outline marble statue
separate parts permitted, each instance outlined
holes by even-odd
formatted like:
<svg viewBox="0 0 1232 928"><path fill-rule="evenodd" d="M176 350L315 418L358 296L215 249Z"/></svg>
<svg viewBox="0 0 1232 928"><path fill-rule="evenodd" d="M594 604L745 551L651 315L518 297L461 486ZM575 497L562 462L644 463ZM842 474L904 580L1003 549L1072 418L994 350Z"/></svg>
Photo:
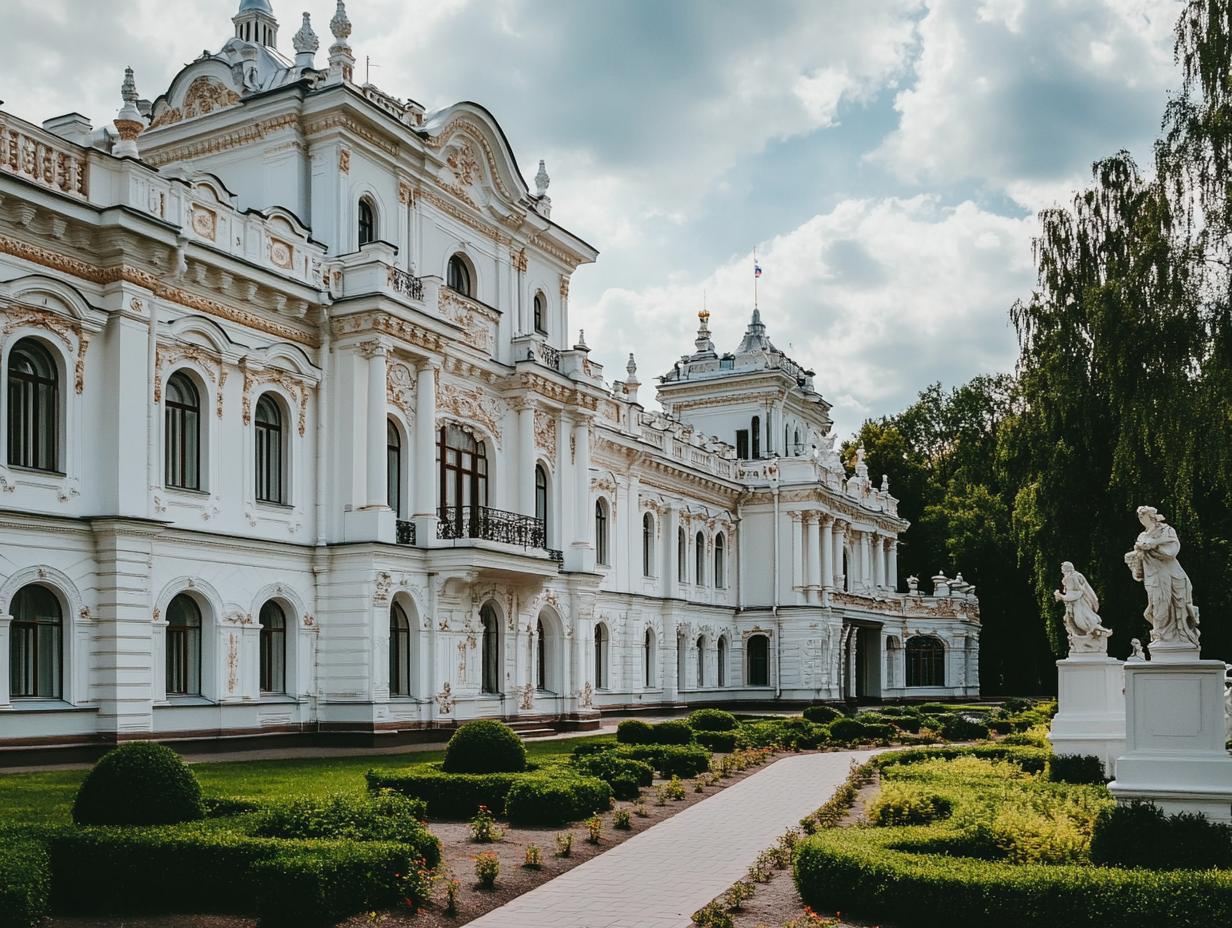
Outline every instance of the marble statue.
<svg viewBox="0 0 1232 928"><path fill-rule="evenodd" d="M918 577L911 575L906 578L906 582L908 587L908 593L911 595L919 595L918 587L919 583Z"/></svg>
<svg viewBox="0 0 1232 928"><path fill-rule="evenodd" d="M1225 714L1226 740L1232 743L1232 665L1229 665L1226 672L1225 685Z"/></svg>
<svg viewBox="0 0 1232 928"><path fill-rule="evenodd" d="M1080 653L1106 653L1108 639L1113 632L1101 625L1098 598L1086 578L1076 570L1071 562L1066 561L1061 564L1062 578L1062 589L1054 591L1054 599L1065 604L1065 615L1064 620L1071 654Z"/></svg>
<svg viewBox="0 0 1232 928"><path fill-rule="evenodd" d="M1136 638L1131 639L1131 653L1127 660L1129 662L1145 662L1147 658L1146 659L1140 639Z"/></svg>
<svg viewBox="0 0 1232 928"><path fill-rule="evenodd" d="M1167 644L1197 648L1199 644L1199 610L1193 603L1191 582L1177 559L1180 547L1176 532L1153 506L1139 506L1136 512L1144 530L1137 536L1133 550L1125 554L1124 559L1134 578L1144 583L1147 595L1147 605L1144 616L1151 627L1151 645Z"/></svg>

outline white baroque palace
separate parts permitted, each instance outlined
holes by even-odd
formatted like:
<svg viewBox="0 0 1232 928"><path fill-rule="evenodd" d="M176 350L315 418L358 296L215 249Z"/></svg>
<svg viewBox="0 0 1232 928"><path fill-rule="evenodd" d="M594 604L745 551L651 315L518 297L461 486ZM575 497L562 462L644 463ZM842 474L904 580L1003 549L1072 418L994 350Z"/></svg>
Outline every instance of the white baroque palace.
<svg viewBox="0 0 1232 928"><path fill-rule="evenodd" d="M937 576L932 595L898 591L896 540L907 527L884 480L874 486L862 461L848 478L834 451L828 405L813 387L813 375L773 346L757 311L735 353L716 351L703 312L695 349L660 380L658 413L642 407L632 355L625 379L608 385L583 340L567 338L570 276L598 252L551 220L543 162L529 190L501 128L483 107L464 102L433 112L354 80L350 22L340 0L325 68L315 66L319 42L305 14L290 60L277 51L278 24L267 0L243 0L227 44L187 65L153 103L140 99L129 71L115 124L97 127L75 113L33 125L0 111L0 421L0 747L304 732L402 732L488 715L526 723L588 725L603 708L977 694L978 603L969 585Z"/></svg>

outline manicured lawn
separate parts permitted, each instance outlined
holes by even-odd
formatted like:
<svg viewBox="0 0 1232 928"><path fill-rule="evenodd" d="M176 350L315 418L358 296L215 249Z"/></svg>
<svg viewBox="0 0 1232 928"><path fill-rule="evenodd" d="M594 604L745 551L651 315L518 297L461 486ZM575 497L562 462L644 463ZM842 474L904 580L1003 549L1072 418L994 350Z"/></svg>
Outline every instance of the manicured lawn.
<svg viewBox="0 0 1232 928"><path fill-rule="evenodd" d="M207 797L269 798L290 795L321 795L335 793L362 793L365 789L364 773L370 769L394 771L417 765L439 762L443 757L443 750L389 755L358 755L342 757L203 763L194 764L193 768ZM61 824L70 822L70 810L79 785L87 772L82 770L0 774L0 824ZM615 740L611 734L580 738L526 742L528 758L538 764L566 757L577 744Z"/></svg>

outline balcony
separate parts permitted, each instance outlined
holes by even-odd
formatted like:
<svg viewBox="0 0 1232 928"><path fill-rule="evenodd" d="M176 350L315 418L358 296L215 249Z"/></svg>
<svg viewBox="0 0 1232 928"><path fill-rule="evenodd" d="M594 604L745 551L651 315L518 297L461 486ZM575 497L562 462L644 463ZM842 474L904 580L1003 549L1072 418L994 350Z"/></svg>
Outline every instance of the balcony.
<svg viewBox="0 0 1232 928"><path fill-rule="evenodd" d="M407 272L393 265L387 265L387 279L389 288L410 300L416 302L424 302L424 292L423 279Z"/></svg>
<svg viewBox="0 0 1232 928"><path fill-rule="evenodd" d="M414 523L406 520L396 520L396 543L400 545L416 546L416 527Z"/></svg>
<svg viewBox="0 0 1232 928"><path fill-rule="evenodd" d="M479 539L546 551L546 529L543 521L534 517L478 506L444 506L438 512L437 538L446 540Z"/></svg>

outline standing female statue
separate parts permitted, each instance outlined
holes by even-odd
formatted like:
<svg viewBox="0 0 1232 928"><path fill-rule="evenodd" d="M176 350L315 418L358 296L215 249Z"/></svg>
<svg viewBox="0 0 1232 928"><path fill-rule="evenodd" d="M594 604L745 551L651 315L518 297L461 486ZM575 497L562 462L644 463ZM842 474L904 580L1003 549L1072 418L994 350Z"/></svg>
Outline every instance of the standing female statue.
<svg viewBox="0 0 1232 928"><path fill-rule="evenodd" d="M1192 599L1192 588L1189 578L1177 560L1180 544L1175 531L1153 506L1140 506L1136 511L1144 530L1138 536L1133 550L1125 554L1124 559L1135 579L1143 582L1147 593L1147 605L1144 616L1152 629L1151 645L1167 643L1197 648L1199 644L1199 612Z"/></svg>

